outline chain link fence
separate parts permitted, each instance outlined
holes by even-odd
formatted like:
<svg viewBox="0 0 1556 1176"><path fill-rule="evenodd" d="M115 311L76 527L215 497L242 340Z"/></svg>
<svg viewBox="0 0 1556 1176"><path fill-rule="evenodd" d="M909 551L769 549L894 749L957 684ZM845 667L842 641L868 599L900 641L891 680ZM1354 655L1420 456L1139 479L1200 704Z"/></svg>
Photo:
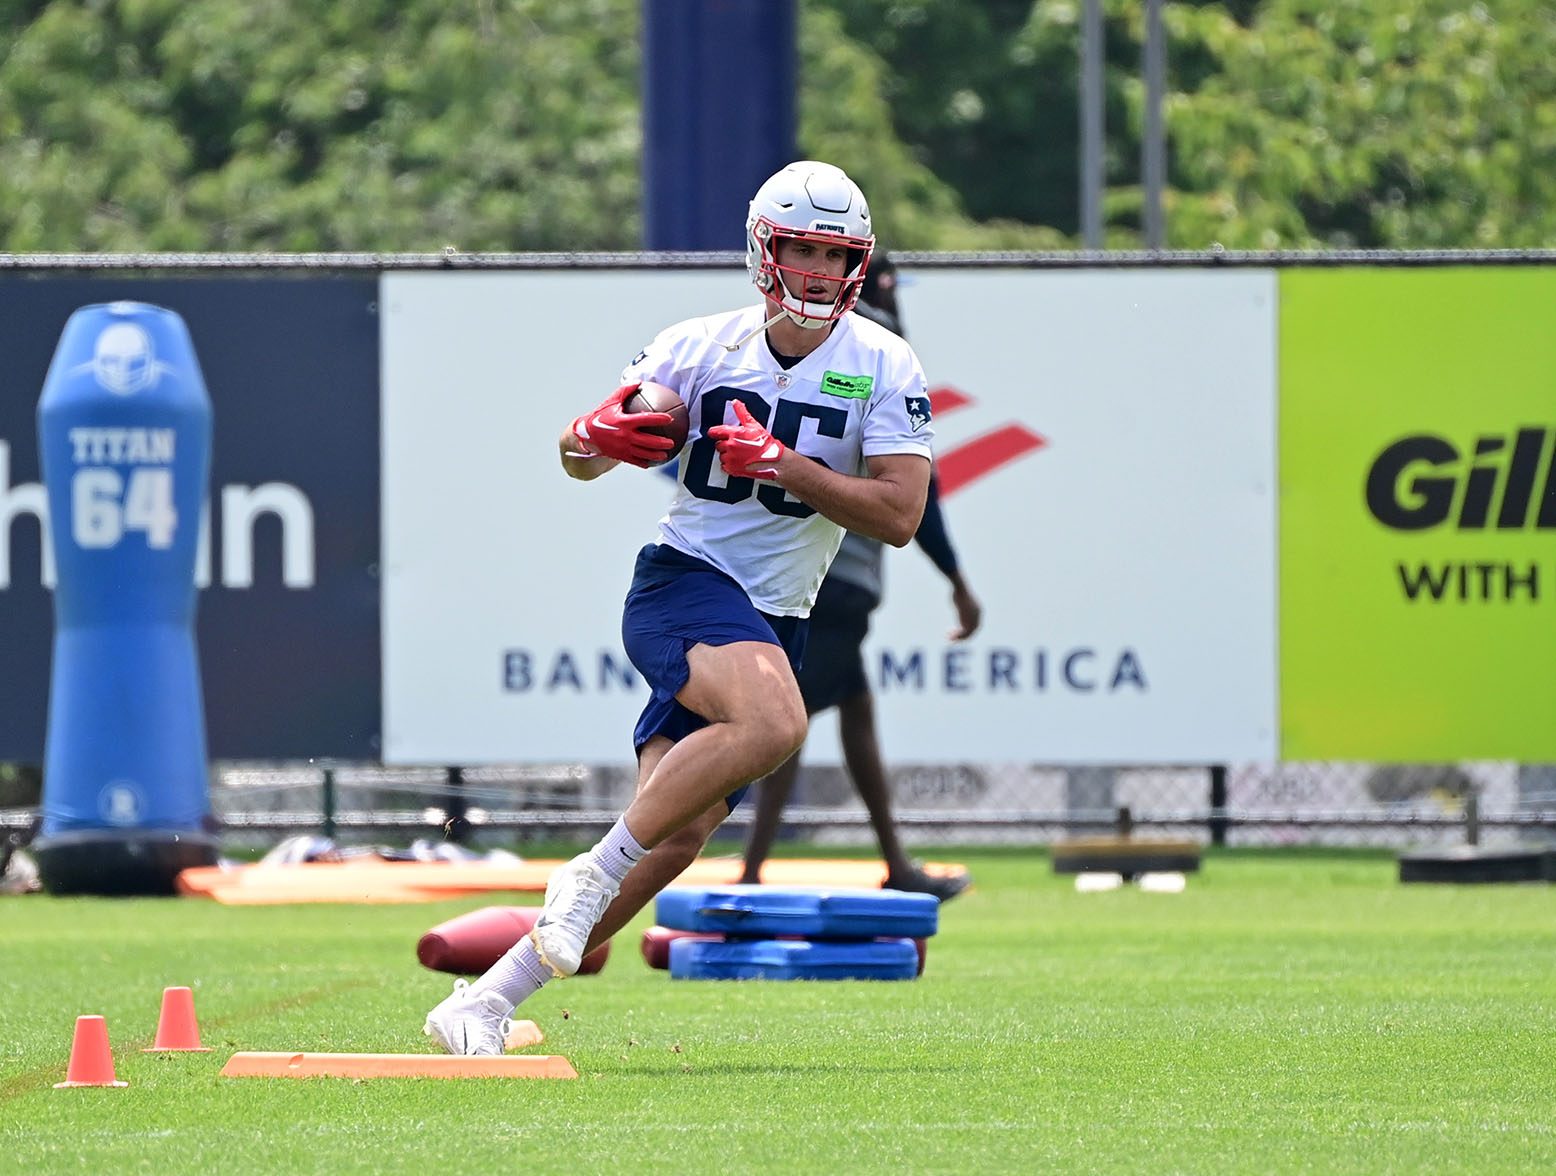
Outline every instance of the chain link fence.
<svg viewBox="0 0 1556 1176"><path fill-rule="evenodd" d="M1338 846L1416 848L1556 844L1556 766L1493 761L1440 765L1389 765L1325 762L1172 767L955 764L897 766L891 772L896 818L906 843L1038 845L1127 826L1138 838L1167 837L1235 846ZM471 843L506 844L561 837L592 838L611 823L632 798L636 772L628 765L535 765L399 768L359 763L309 761L295 764L218 763L212 774L212 805L229 844L263 846L292 833L313 833L343 840L406 840L433 835ZM872 845L867 815L842 767L803 766L785 816L785 834L821 844ZM725 826L730 837L743 837L750 806L742 806Z"/></svg>
<svg viewBox="0 0 1556 1176"><path fill-rule="evenodd" d="M904 843L918 848L946 845L1040 845L1127 829L1136 839L1165 838L1247 847L1306 846L1436 849L1471 844L1492 848L1556 845L1556 766L1481 761L1442 765L1391 765L1327 762L1172 767L991 764L903 765L891 770L895 817ZM293 834L319 835L345 843L406 843L428 836L488 847L558 839L593 840L626 808L635 787L635 771L629 764L388 767L362 762L214 763L210 790L213 814L229 849L264 849ZM874 845L867 814L842 767L802 766L779 835L823 845ZM38 778L33 774L0 777L0 828L15 840L37 824ZM720 834L732 850L744 836L752 806L736 810Z"/></svg>

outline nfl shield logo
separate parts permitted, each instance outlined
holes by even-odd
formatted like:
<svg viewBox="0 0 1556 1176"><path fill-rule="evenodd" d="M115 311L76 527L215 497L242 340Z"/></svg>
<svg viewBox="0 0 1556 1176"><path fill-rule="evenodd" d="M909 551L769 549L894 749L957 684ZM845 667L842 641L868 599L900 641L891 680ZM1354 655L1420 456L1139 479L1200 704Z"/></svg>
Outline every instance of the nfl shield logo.
<svg viewBox="0 0 1556 1176"><path fill-rule="evenodd" d="M791 376L786 372L780 372L775 375L775 383L780 390L786 390L792 382Z"/></svg>

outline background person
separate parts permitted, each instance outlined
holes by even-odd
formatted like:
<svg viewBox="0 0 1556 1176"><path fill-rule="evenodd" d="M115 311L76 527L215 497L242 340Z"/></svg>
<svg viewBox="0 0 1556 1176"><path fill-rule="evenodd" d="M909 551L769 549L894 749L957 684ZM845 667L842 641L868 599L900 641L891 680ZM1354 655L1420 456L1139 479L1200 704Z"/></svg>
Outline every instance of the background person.
<svg viewBox="0 0 1556 1176"><path fill-rule="evenodd" d="M875 727L873 700L862 651L872 612L882 603L883 547L877 540L851 532L846 535L821 587L811 614L806 654L797 678L808 716L837 707L840 739L846 770L865 806L888 870L885 888L934 894L943 901L958 894L970 883L967 875L939 876L926 873L905 853L893 818L889 782ZM923 520L914 538L951 585L957 626L949 635L951 641L963 641L979 628L982 608L963 578L945 526L936 481L931 479ZM742 882L757 884L799 769L799 751L761 781L746 847ZM888 255L878 252L865 278L856 311L900 335L904 334L896 296L896 270Z"/></svg>

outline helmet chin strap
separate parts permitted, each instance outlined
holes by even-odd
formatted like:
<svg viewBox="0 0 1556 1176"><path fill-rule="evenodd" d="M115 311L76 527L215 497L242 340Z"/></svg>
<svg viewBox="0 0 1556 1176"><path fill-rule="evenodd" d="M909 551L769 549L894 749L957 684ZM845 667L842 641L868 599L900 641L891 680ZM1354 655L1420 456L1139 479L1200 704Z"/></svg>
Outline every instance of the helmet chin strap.
<svg viewBox="0 0 1556 1176"><path fill-rule="evenodd" d="M800 299L801 311L789 306L786 298L771 299L781 308L773 316L744 335L733 344L721 344L727 353L733 353L741 349L753 338L786 317L804 329L818 329L842 316L831 316L825 313L818 315L808 315L802 312L813 306L821 307L828 311L835 309L836 303L823 303ZM774 280L781 285L781 279Z"/></svg>
<svg viewBox="0 0 1556 1176"><path fill-rule="evenodd" d="M733 353L741 349L747 342L779 321L791 312L781 308L780 311L765 322L752 329L733 344L722 344L727 353Z"/></svg>

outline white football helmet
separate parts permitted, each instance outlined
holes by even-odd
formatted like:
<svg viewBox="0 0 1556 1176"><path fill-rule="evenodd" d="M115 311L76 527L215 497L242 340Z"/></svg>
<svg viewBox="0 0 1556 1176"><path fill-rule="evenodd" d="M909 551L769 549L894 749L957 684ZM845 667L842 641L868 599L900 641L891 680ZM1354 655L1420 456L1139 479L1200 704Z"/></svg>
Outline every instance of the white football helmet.
<svg viewBox="0 0 1556 1176"><path fill-rule="evenodd" d="M874 246L869 208L861 191L840 168L820 161L795 161L765 181L751 201L747 221L747 270L758 289L779 304L785 314L801 327L815 329L838 319L856 303ZM832 302L808 301L791 293L780 277L781 270L801 277L801 290L808 272L778 265L777 246L780 239L807 238L833 243L840 241L849 248L846 269L838 295Z"/></svg>

